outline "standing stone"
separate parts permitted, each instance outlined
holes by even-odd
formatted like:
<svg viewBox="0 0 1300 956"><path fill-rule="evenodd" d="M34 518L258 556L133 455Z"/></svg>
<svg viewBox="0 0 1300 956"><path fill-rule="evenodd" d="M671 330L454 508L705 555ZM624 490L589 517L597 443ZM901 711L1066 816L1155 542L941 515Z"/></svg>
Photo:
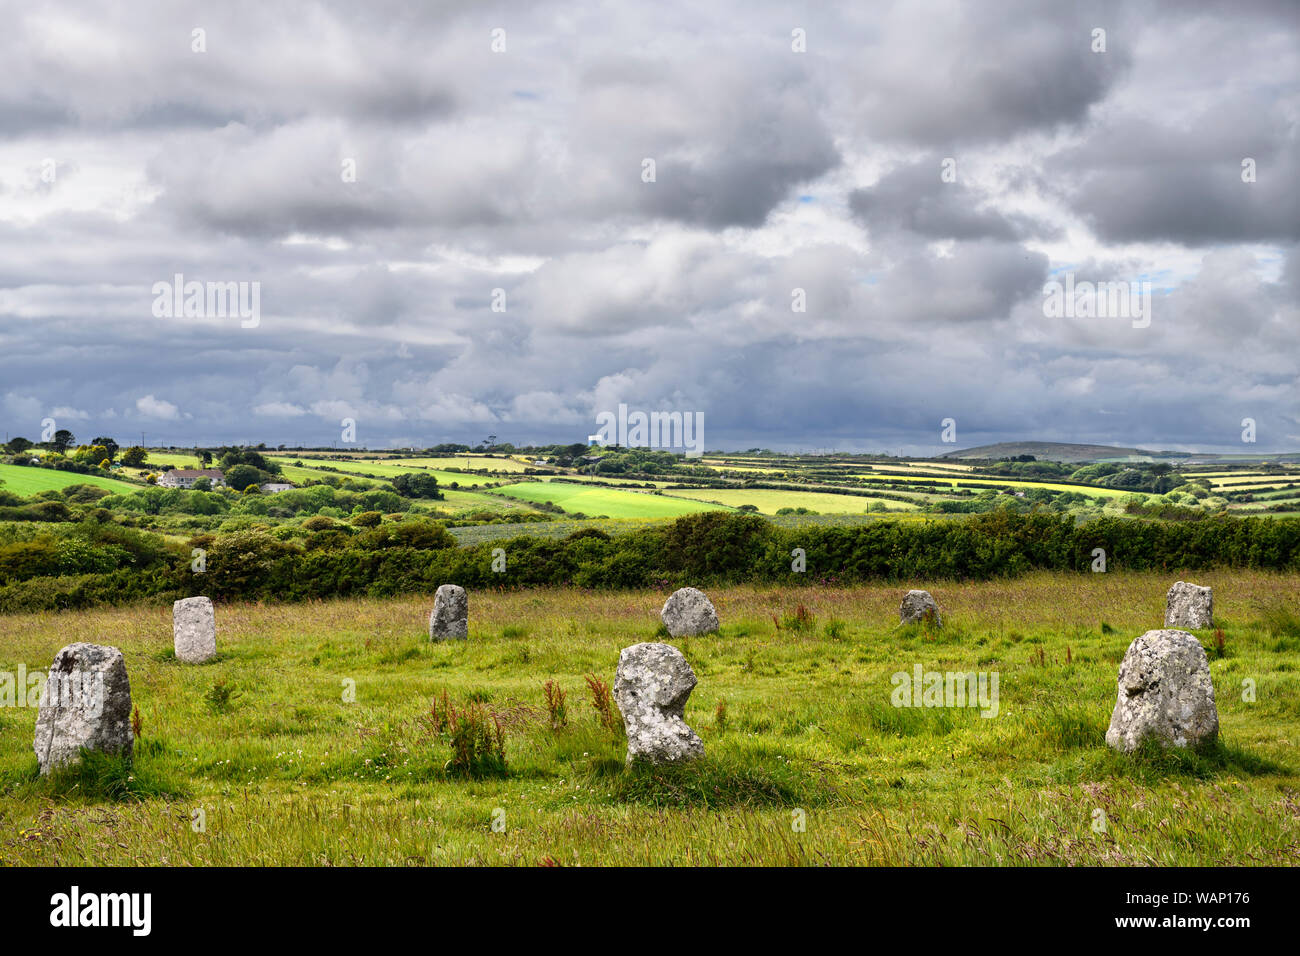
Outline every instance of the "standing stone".
<svg viewBox="0 0 1300 956"><path fill-rule="evenodd" d="M910 623L927 621L935 626L941 626L941 618L938 606L932 596L926 590L909 590L902 602L899 613L900 624L905 625Z"/></svg>
<svg viewBox="0 0 1300 956"><path fill-rule="evenodd" d="M209 598L200 596L176 600L173 605L174 651L177 659L187 663L202 663L216 656L216 631L213 605Z"/></svg>
<svg viewBox="0 0 1300 956"><path fill-rule="evenodd" d="M704 593L692 587L685 587L674 592L666 601L661 612L661 618L670 635L675 638L691 636L718 631L719 621L714 606Z"/></svg>
<svg viewBox="0 0 1300 956"><path fill-rule="evenodd" d="M468 635L468 598L466 590L456 585L444 584L436 590L434 606L429 621L429 634L431 640L455 639L466 639Z"/></svg>
<svg viewBox="0 0 1300 956"><path fill-rule="evenodd" d="M1179 581L1170 588L1167 595L1167 604L1164 623L1166 628L1189 628L1194 629L1213 627L1213 604L1212 589L1207 586L1199 586L1191 583Z"/></svg>
<svg viewBox="0 0 1300 956"><path fill-rule="evenodd" d="M664 643L640 643L622 650L613 689L614 699L623 716L628 747L626 760L629 766L638 761L661 764L690 760L704 755L704 744L684 721L684 707L697 682L695 674L679 650Z"/></svg>
<svg viewBox="0 0 1300 956"><path fill-rule="evenodd" d="M131 756L134 742L131 721L132 704L129 681L122 653L117 648L78 642L63 648L55 657L40 699L33 746L43 774L79 761L81 748Z"/></svg>
<svg viewBox="0 0 1300 956"><path fill-rule="evenodd" d="M1166 629L1148 631L1130 645L1120 666L1117 701L1106 736L1108 746L1124 752L1135 751L1148 736L1166 747L1194 747L1214 740L1218 732L1218 717L1207 657L1199 641L1186 631Z"/></svg>

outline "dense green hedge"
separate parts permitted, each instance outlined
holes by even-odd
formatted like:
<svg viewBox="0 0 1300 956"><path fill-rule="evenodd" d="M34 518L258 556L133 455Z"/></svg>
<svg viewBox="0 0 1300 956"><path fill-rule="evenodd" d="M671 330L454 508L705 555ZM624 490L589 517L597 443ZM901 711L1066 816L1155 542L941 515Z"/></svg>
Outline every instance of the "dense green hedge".
<svg viewBox="0 0 1300 956"><path fill-rule="evenodd" d="M1184 524L1106 517L1077 526L1068 516L991 514L960 521L881 521L853 527L819 526L780 528L759 517L710 512L683 517L672 523L614 537L589 528L561 540L521 537L458 549L442 528L404 530L387 524L351 538L325 530L320 544L283 540L260 530L236 532L206 542L206 570L196 574L178 549L149 551L138 537L100 529L89 536L86 545L126 553L132 566L74 574L45 574L67 565L94 569L95 554L33 538L30 556L17 543L6 546L0 582L0 612L160 600L201 593L220 599L288 601L359 595L382 596L431 590L448 581L472 588L571 585L588 588L667 587L752 582L789 583L979 579L1012 576L1036 569L1085 572L1092 568L1094 548L1105 549L1108 570L1190 571L1214 567L1241 567L1300 573L1300 519L1220 517ZM806 554L806 573L792 573L792 551L800 547ZM497 548L505 553L505 573L492 570Z"/></svg>

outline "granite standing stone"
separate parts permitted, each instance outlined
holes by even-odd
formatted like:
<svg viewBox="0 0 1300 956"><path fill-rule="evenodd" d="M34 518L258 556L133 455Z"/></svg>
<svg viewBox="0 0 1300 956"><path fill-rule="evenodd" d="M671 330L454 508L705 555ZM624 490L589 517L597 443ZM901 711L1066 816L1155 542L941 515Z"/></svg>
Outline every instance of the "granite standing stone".
<svg viewBox="0 0 1300 956"><path fill-rule="evenodd" d="M1196 629L1213 627L1213 596L1211 587L1178 581L1168 591L1164 624L1166 628L1185 628Z"/></svg>
<svg viewBox="0 0 1300 956"><path fill-rule="evenodd" d="M718 631L719 621L713 604L704 593L693 587L684 587L674 592L666 601L661 612L661 618L670 635L675 638L691 636Z"/></svg>
<svg viewBox="0 0 1300 956"><path fill-rule="evenodd" d="M935 626L941 626L942 622L938 605L928 591L914 589L909 591L901 603L899 614L900 624L904 625L915 622L928 621Z"/></svg>
<svg viewBox="0 0 1300 956"><path fill-rule="evenodd" d="M202 663L211 659L216 655L216 631L214 610L211 599L200 596L175 601L173 607L174 652L177 659L187 663Z"/></svg>
<svg viewBox="0 0 1300 956"><path fill-rule="evenodd" d="M1123 659L1119 671L1116 703L1105 742L1114 749L1130 753L1150 737L1166 747L1193 747L1213 741L1218 734L1218 718L1209 666L1203 647L1194 636L1184 631L1166 629L1149 631L1132 642Z"/></svg>
<svg viewBox="0 0 1300 956"><path fill-rule="evenodd" d="M81 749L132 756L134 739L131 723L132 704L130 685L122 653L117 648L78 642L63 648L55 657L40 699L33 745L42 774L79 762Z"/></svg>
<svg viewBox="0 0 1300 956"><path fill-rule="evenodd" d="M697 682L695 674L679 650L664 643L641 643L622 650L613 689L613 696L623 716L627 740L627 765L642 761L652 764L668 764L698 758L704 754L704 744L684 721L684 707Z"/></svg>
<svg viewBox="0 0 1300 956"><path fill-rule="evenodd" d="M465 589L456 585L444 584L437 589L434 604L429 623L430 640L459 639L466 639L468 635L468 597Z"/></svg>

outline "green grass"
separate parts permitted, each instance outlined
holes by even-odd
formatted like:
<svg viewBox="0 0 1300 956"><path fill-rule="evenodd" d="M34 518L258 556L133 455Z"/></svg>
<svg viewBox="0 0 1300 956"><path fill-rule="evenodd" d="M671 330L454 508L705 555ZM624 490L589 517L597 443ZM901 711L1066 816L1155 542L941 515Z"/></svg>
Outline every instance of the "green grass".
<svg viewBox="0 0 1300 956"><path fill-rule="evenodd" d="M604 516L612 518L668 517L709 510L727 510L714 505L688 499L565 482L524 482L497 489L497 493L522 501L536 503L551 502L569 512L576 512L591 516Z"/></svg>
<svg viewBox="0 0 1300 956"><path fill-rule="evenodd" d="M319 481L332 474L338 477L373 475L380 481L406 474L423 472L433 475L444 488L454 482L461 486L476 486L511 480L514 476L510 474L491 476L458 473L425 468L411 465L364 460L346 461L302 459L275 456L268 459L281 465L282 473L291 480L301 482L312 480ZM299 459L304 463L301 467L291 463Z"/></svg>
<svg viewBox="0 0 1300 956"><path fill-rule="evenodd" d="M78 484L88 484L116 493L128 493L141 490L143 486L104 477L60 471L45 468L0 464L0 489L24 496L29 496L45 490L56 490Z"/></svg>
<svg viewBox="0 0 1300 956"><path fill-rule="evenodd" d="M1196 580L1211 585L1228 654L1210 658L1222 728L1221 744L1203 753L1147 751L1122 756L1103 746L1121 657L1133 637L1160 624L1170 574L1042 574L989 583L913 582L932 591L946 614L942 632L896 628L899 588L734 588L714 590L723 632L678 642L699 678L684 715L706 745L705 759L679 768L625 770L622 736L599 725L584 675L612 682L620 648L656 637L664 592L474 592L469 640L434 644L425 639L430 597L275 605L219 605L219 660L187 667L170 656L170 613L166 606L0 617L0 671L42 669L73 635L94 635L123 649L143 727L133 764L104 759L53 780L38 779L31 747L35 710L0 708L0 865L408 865L413 864L1214 865L1300 864L1300 624L1300 577L1239 572L1200 573ZM999 673L999 715L989 720L968 709L897 709L889 704L893 672L924 669ZM444 691L459 708L476 703L497 713L504 729L506 766L464 775L451 768L448 740L430 721L430 703ZM547 679L567 690L567 727L552 730L541 691ZM1256 682L1256 702L1241 700L1246 679ZM1108 820L1104 834L1091 829L1098 808ZM201 833L191 823L200 808L207 818Z"/></svg>
<svg viewBox="0 0 1300 956"><path fill-rule="evenodd" d="M487 511L495 513L530 512L535 511L524 500L517 501L486 493L443 488L441 492L444 496L442 500L421 500L421 504L452 515L475 511Z"/></svg>

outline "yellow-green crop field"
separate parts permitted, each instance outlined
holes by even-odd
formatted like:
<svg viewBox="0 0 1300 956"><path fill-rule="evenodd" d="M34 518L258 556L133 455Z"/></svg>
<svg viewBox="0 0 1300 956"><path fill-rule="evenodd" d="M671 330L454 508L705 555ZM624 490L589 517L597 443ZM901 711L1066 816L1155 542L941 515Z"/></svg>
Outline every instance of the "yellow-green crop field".
<svg viewBox="0 0 1300 956"><path fill-rule="evenodd" d="M612 518L659 517L670 517L701 511L718 510L718 506L682 498L609 488L557 482L523 482L496 489L497 493L522 501L536 503L550 502L569 512L579 512L593 517L604 515Z"/></svg>
<svg viewBox="0 0 1300 956"><path fill-rule="evenodd" d="M733 509L746 504L755 505L760 513L770 515L782 508L795 508L802 507L824 514L856 514L866 512L874 503L881 503L891 511L916 511L916 505L905 502L851 495L811 492L762 489L707 488L701 489L665 491L665 495L716 503Z"/></svg>

